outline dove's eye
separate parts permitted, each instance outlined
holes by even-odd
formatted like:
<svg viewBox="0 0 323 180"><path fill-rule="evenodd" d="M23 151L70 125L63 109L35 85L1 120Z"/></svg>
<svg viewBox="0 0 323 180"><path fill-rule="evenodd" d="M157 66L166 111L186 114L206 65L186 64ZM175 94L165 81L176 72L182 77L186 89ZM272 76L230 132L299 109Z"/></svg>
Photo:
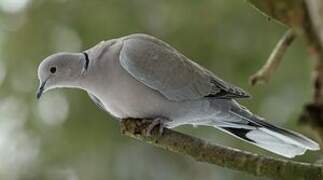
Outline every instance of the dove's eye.
<svg viewBox="0 0 323 180"><path fill-rule="evenodd" d="M54 74L56 71L56 67L51 67L50 70L50 72Z"/></svg>

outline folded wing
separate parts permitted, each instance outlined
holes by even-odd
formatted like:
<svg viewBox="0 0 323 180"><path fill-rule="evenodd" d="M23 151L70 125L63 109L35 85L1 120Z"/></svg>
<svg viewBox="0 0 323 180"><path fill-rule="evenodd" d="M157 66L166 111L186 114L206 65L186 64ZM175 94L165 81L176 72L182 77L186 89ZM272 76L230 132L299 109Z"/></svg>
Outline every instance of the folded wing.
<svg viewBox="0 0 323 180"><path fill-rule="evenodd" d="M229 98L244 98L249 96L245 91L240 88L223 81L212 73L199 65L190 60L170 46L164 42L151 36L140 34L128 36L123 39L123 46L120 53L120 63L123 68L137 80L143 83L149 87L158 91L170 100L181 101L198 99L204 97Z"/></svg>

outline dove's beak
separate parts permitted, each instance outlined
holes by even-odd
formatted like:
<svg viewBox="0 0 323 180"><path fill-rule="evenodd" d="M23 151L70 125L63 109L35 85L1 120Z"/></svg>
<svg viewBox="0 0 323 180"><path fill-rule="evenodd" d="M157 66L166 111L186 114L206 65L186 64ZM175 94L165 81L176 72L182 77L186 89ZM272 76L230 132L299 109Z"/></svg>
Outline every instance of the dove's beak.
<svg viewBox="0 0 323 180"><path fill-rule="evenodd" d="M38 98L39 100L42 95L43 94L45 85L46 85L47 79L45 81L41 82L41 83L37 91L36 98L37 96L37 100Z"/></svg>

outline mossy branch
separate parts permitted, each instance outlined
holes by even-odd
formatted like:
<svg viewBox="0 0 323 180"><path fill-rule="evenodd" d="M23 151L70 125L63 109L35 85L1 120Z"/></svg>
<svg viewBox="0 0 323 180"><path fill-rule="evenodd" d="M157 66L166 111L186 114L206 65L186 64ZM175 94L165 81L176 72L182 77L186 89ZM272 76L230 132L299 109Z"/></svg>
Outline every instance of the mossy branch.
<svg viewBox="0 0 323 180"><path fill-rule="evenodd" d="M323 167L319 165L304 163L276 158L272 158L246 152L239 150L221 146L220 145L212 144L198 138L168 129L164 129L163 135L159 135L159 128L154 128L150 136L146 136L147 129L152 120L136 119L124 119L121 123L121 130L122 134L132 137L136 139L170 151L176 152L190 157L198 161L213 164L220 166L245 172L250 174L278 179L290 179L294 178L301 179L309 179L314 180L323 178Z"/></svg>

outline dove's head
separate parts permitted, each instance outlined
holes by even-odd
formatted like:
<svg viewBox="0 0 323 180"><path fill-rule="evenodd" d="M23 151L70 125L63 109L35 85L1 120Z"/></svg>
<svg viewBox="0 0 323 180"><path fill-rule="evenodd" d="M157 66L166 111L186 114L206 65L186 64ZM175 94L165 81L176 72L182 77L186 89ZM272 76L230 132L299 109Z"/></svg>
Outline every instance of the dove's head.
<svg viewBox="0 0 323 180"><path fill-rule="evenodd" d="M60 87L78 87L83 69L87 58L85 53L58 53L50 56L43 60L40 64L38 68L38 77L40 81L40 85L37 94L37 98L40 98L42 94L48 90Z"/></svg>

